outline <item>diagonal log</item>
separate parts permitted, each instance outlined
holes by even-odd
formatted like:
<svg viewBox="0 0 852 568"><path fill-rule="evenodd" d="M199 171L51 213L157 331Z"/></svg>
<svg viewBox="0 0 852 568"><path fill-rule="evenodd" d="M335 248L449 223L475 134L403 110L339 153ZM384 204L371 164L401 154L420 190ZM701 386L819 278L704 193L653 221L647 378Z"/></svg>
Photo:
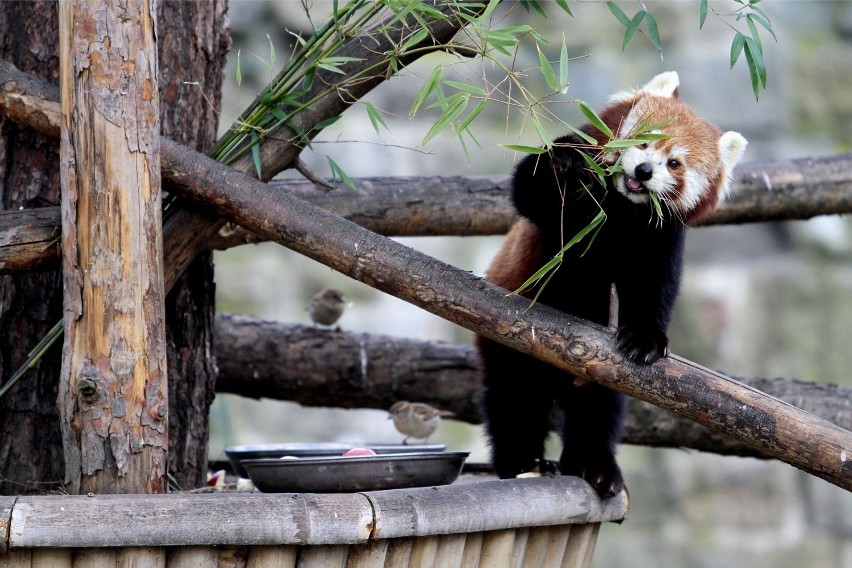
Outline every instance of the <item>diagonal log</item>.
<svg viewBox="0 0 852 568"><path fill-rule="evenodd" d="M377 234L290 195L268 191L268 185L245 176L173 142L163 142L163 171L181 194L212 209L221 216L382 291L387 292L457 324L575 374L580 375L710 427L847 490L852 490L852 433L743 384L673 355L649 367L625 361L615 350L612 334L608 330L540 305L530 307L527 300L510 294L482 279Z"/></svg>
<svg viewBox="0 0 852 568"><path fill-rule="evenodd" d="M605 330L539 305L525 312L527 303L473 276L390 241L287 194L270 192L266 184L249 179L199 154L164 140L162 144L163 175L188 197L212 206L217 213L258 233L263 238L276 241L381 290L397 296L449 320L574 373L578 373L739 439L743 442L846 489L852 489L852 468L847 457L852 454L852 436L849 432L723 376L673 356L650 367L638 367L621 359L613 349L612 336Z"/></svg>

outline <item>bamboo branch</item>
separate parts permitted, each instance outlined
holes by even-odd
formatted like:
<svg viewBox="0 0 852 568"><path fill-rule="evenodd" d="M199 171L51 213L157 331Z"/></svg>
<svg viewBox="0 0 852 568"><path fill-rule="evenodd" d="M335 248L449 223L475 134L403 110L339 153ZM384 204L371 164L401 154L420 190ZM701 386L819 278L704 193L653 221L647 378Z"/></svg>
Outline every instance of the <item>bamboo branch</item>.
<svg viewBox="0 0 852 568"><path fill-rule="evenodd" d="M611 332L539 304L530 308L529 302L470 274L376 234L283 192L270 192L267 185L247 177L175 143L163 141L163 171L183 195L214 209L218 214L351 277L407 301L441 317L570 372L575 373L703 424L850 491L852 484L852 433L724 376L673 355L649 367L628 362L616 352Z"/></svg>
<svg viewBox="0 0 852 568"><path fill-rule="evenodd" d="M398 400L423 401L453 412L456 419L475 424L481 421L478 404L480 384L478 358L472 345L408 339L382 335L326 330L227 314L217 314L214 350L219 371L216 390L248 397L289 400L308 406L385 409ZM649 446L689 448L726 455L767 457L754 448L649 404L630 399L624 442ZM739 379L746 384L847 429L852 429L852 388L784 379Z"/></svg>

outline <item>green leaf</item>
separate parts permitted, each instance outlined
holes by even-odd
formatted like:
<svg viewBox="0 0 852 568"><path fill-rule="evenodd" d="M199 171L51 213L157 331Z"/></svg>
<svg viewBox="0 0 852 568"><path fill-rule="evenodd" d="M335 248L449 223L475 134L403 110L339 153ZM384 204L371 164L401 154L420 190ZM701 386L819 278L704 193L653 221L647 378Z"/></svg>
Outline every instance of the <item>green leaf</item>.
<svg viewBox="0 0 852 568"><path fill-rule="evenodd" d="M253 160L256 170L258 179L262 179L262 165L260 147L260 139L258 135L252 132L251 137L252 142L251 151Z"/></svg>
<svg viewBox="0 0 852 568"><path fill-rule="evenodd" d="M444 84L465 92L484 97L488 97L488 92L483 88L473 85L456 81L449 80L445 80L441 82Z"/></svg>
<svg viewBox="0 0 852 568"><path fill-rule="evenodd" d="M667 135L659 135L647 134L649 135L644 135L640 138L620 139L611 140L604 145L604 151L611 152L639 145L651 140L667 139Z"/></svg>
<svg viewBox="0 0 852 568"><path fill-rule="evenodd" d="M591 136L579 129L570 124L565 123L565 126L575 134L582 138L586 142L593 146L597 146L597 140Z"/></svg>
<svg viewBox="0 0 852 568"><path fill-rule="evenodd" d="M586 103L582 101L578 101L579 108L583 115L601 132L608 138L612 138L614 135L612 131L605 123L601 117Z"/></svg>
<svg viewBox="0 0 852 568"><path fill-rule="evenodd" d="M489 0L488 4L482 14L479 19L483 22L490 18L500 1L501 0Z"/></svg>
<svg viewBox="0 0 852 568"><path fill-rule="evenodd" d="M423 41L428 34L428 28L422 28L408 38L405 42L399 49L399 53L405 53L407 50Z"/></svg>
<svg viewBox="0 0 852 568"><path fill-rule="evenodd" d="M622 52L626 49L626 47L634 37L646 15L646 11L640 10L632 19L626 29L623 41Z"/></svg>
<svg viewBox="0 0 852 568"><path fill-rule="evenodd" d="M549 87L554 91L560 91L560 86L556 76L553 71L551 64L544 53L540 49L538 45L536 45L538 53L541 71Z"/></svg>
<svg viewBox="0 0 852 568"><path fill-rule="evenodd" d="M270 57L269 66L274 67L276 63L276 54L275 50L274 45L269 34L266 34L268 39L270 50Z"/></svg>
<svg viewBox="0 0 852 568"><path fill-rule="evenodd" d="M525 153L538 155L543 154L549 151L548 148L516 144L503 144L502 146L510 150Z"/></svg>
<svg viewBox="0 0 852 568"><path fill-rule="evenodd" d="M704 24L706 20L708 9L708 0L700 0L699 11L699 29L702 29Z"/></svg>
<svg viewBox="0 0 852 568"><path fill-rule="evenodd" d="M755 24L753 19L751 15L747 15L746 18L747 24L751 32L753 41L756 43L756 47L760 50L761 54L763 50L761 41Z"/></svg>
<svg viewBox="0 0 852 568"><path fill-rule="evenodd" d="M532 119L534 125L544 146L549 147L553 145L552 139L548 133L539 119L535 116L533 116Z"/></svg>
<svg viewBox="0 0 852 568"><path fill-rule="evenodd" d="M379 125L383 126L386 130L390 131L382 116L370 101L363 101L367 110L368 118L370 119L371 123L377 134L381 134L380 133Z"/></svg>
<svg viewBox="0 0 852 568"><path fill-rule="evenodd" d="M443 73L443 68L438 65L429 76L415 99L410 110L410 114L414 115L420 106L424 101L438 86Z"/></svg>
<svg viewBox="0 0 852 568"><path fill-rule="evenodd" d="M648 35L651 42L654 47L658 53L662 53L662 48L659 36L658 26L656 20L650 12L646 12L645 18L647 22L648 30Z"/></svg>
<svg viewBox="0 0 852 568"><path fill-rule="evenodd" d="M746 18L752 19L758 23L762 26L772 35L773 39L777 42L777 37L768 20L762 10L753 6L752 7L753 10L759 10L761 14L749 14Z"/></svg>
<svg viewBox="0 0 852 568"><path fill-rule="evenodd" d="M663 212L662 207L659 196L655 192L651 191L648 193L649 199L657 216L658 222L662 223L663 219Z"/></svg>
<svg viewBox="0 0 852 568"><path fill-rule="evenodd" d="M339 177L344 184L352 189L357 189L353 181L346 173L330 156L326 156L331 170L333 175L333 180Z"/></svg>
<svg viewBox="0 0 852 568"><path fill-rule="evenodd" d="M732 40L730 56L730 64L731 68L733 68L739 56L742 52L745 44L745 36L738 32L737 32Z"/></svg>
<svg viewBox="0 0 852 568"><path fill-rule="evenodd" d="M631 20L621 9L615 2L609 1L608 0L607 5L612 13L620 23L626 27L630 26Z"/></svg>
<svg viewBox="0 0 852 568"><path fill-rule="evenodd" d="M586 162L587 164L594 172L597 175L601 185L606 185L605 181L606 174L601 165L596 162L593 157L585 152L580 152L580 154Z"/></svg>
<svg viewBox="0 0 852 568"><path fill-rule="evenodd" d="M760 75L755 61L755 57L747 41L744 52L750 75L753 89L756 99L759 99L760 81Z"/></svg>
<svg viewBox="0 0 852 568"><path fill-rule="evenodd" d="M461 132L465 130L470 124L482 111L486 106L487 100L482 100L459 124L456 128L457 132Z"/></svg>
<svg viewBox="0 0 852 568"><path fill-rule="evenodd" d="M570 16L573 17L573 15L568 5L567 4L566 0L556 0L556 4L564 11Z"/></svg>
<svg viewBox="0 0 852 568"><path fill-rule="evenodd" d="M559 67L560 72L559 79L560 92L564 95L569 86L568 77L569 68L568 70L568 54L566 42L564 36L561 48Z"/></svg>
<svg viewBox="0 0 852 568"><path fill-rule="evenodd" d="M241 50L238 50L237 57L235 73L235 79L238 86L241 86L242 79L241 66L241 57L240 59Z"/></svg>
<svg viewBox="0 0 852 568"><path fill-rule="evenodd" d="M424 137L422 144L425 145L440 132L448 126L464 111L469 101L469 97L465 96L457 99L451 104L447 108Z"/></svg>
<svg viewBox="0 0 852 568"><path fill-rule="evenodd" d="M536 12L538 12L541 17L546 17L546 14L542 8L539 4L538 0L520 0L521 5L525 7L528 13L532 7Z"/></svg>
<svg viewBox="0 0 852 568"><path fill-rule="evenodd" d="M335 115L337 116L330 117L323 120L314 125L313 130L321 130L335 123L340 119L340 115Z"/></svg>

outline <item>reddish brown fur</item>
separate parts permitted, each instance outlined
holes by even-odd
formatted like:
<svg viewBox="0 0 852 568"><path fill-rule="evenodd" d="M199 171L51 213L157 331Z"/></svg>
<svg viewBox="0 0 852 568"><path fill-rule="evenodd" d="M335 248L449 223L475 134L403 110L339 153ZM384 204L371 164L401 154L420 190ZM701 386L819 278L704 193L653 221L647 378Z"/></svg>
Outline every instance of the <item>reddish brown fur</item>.
<svg viewBox="0 0 852 568"><path fill-rule="evenodd" d="M528 219L521 219L512 226L492 264L486 272L485 279L512 292L521 287L528 277L545 264L547 260L544 256L538 231Z"/></svg>

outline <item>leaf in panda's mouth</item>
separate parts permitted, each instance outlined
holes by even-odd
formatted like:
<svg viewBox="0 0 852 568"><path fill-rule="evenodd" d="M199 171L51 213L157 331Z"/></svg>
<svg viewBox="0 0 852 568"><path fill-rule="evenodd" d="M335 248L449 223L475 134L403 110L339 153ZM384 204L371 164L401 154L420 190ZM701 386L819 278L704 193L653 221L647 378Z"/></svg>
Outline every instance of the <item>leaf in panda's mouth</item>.
<svg viewBox="0 0 852 568"><path fill-rule="evenodd" d="M624 184L627 190L633 193L647 193L647 190L641 181L634 177L633 176L625 175Z"/></svg>

